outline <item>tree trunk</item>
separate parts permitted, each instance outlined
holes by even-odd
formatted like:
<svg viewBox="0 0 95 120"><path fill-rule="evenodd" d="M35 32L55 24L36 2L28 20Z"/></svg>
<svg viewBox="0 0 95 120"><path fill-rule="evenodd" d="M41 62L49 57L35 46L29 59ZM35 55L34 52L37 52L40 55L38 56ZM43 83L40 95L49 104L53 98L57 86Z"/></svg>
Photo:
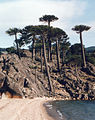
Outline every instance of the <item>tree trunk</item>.
<svg viewBox="0 0 95 120"><path fill-rule="evenodd" d="M32 59L34 62L35 58L35 37L33 35L33 39L32 50Z"/></svg>
<svg viewBox="0 0 95 120"><path fill-rule="evenodd" d="M48 21L48 25L50 28L50 21Z"/></svg>
<svg viewBox="0 0 95 120"><path fill-rule="evenodd" d="M15 34L15 38L17 50L17 54L20 60L20 55L18 42L17 39L17 34Z"/></svg>
<svg viewBox="0 0 95 120"><path fill-rule="evenodd" d="M81 47L82 59L83 63L82 63L84 68L86 68L86 63L85 56L83 43L82 38L82 32L80 32L80 37Z"/></svg>
<svg viewBox="0 0 95 120"><path fill-rule="evenodd" d="M48 56L48 60L49 62L52 61L52 57L51 48L51 42L50 38L48 39L49 43Z"/></svg>
<svg viewBox="0 0 95 120"><path fill-rule="evenodd" d="M48 78L49 89L52 93L53 91L53 87L50 75L49 69L46 56L46 51L45 40L45 36L43 34L43 40L42 38L43 44L43 50L45 63L46 70Z"/></svg>
<svg viewBox="0 0 95 120"><path fill-rule="evenodd" d="M66 50L65 52L64 47L62 53L63 53L62 58L62 64L64 64L65 57L66 55Z"/></svg>
<svg viewBox="0 0 95 120"><path fill-rule="evenodd" d="M43 48L41 46L41 72L43 72Z"/></svg>
<svg viewBox="0 0 95 120"><path fill-rule="evenodd" d="M56 51L57 63L57 67L60 72L60 56L59 49L58 38L56 40Z"/></svg>
<svg viewBox="0 0 95 120"><path fill-rule="evenodd" d="M52 50L51 39L50 42L50 59L52 62Z"/></svg>
<svg viewBox="0 0 95 120"><path fill-rule="evenodd" d="M35 65L35 83L37 83L37 69Z"/></svg>
<svg viewBox="0 0 95 120"><path fill-rule="evenodd" d="M51 48L51 43L50 36L48 36L49 47L48 50L48 60L49 62L52 61L52 57ZM50 21L48 21L48 25L50 28ZM48 35L49 33L51 31L48 31Z"/></svg>

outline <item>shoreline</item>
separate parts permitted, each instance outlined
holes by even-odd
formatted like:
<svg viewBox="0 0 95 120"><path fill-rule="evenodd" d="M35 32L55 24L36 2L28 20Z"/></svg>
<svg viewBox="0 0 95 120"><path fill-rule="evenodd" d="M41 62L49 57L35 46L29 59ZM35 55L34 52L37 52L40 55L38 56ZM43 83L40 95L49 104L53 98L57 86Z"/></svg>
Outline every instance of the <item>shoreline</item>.
<svg viewBox="0 0 95 120"><path fill-rule="evenodd" d="M52 102L56 101L57 100L59 101L64 99L52 99L53 100L49 100L45 102L44 103L43 105L45 109L44 111L46 112L47 116L47 118L50 117L52 119L50 120L64 120L66 119L65 116L63 116L61 112L54 106L53 107ZM51 119L47 119L48 120L49 120Z"/></svg>
<svg viewBox="0 0 95 120"><path fill-rule="evenodd" d="M49 120L50 120L51 117L51 120L61 120L59 117L58 112L57 114L56 108L52 107L51 105L47 104L47 102L43 104L43 105L45 109L44 111L46 112L47 116L46 118Z"/></svg>
<svg viewBox="0 0 95 120"><path fill-rule="evenodd" d="M38 98L30 99L18 99L14 98L12 99L6 98L0 99L0 120L67 120L67 116L66 118L65 114L61 113L63 108L62 106L62 109L57 108L59 107L54 103L53 103L55 100L56 104L58 100L52 97L50 98L44 97L40 98L42 97L36 97ZM65 107L67 108L68 107L68 101L67 103L67 107L65 105L64 110L66 110ZM70 105L72 102L71 100ZM62 100L61 98L60 100ZM64 104L63 105L64 107ZM72 105L71 106L72 108Z"/></svg>
<svg viewBox="0 0 95 120"><path fill-rule="evenodd" d="M39 98L29 99L10 99L8 98L0 99L0 120L7 120L5 119L10 120L31 120L29 119L34 120L56 120L51 116L49 115L47 110L45 106L44 105L49 102L52 101L54 101L54 98L50 98L42 97L43 98L37 97Z"/></svg>

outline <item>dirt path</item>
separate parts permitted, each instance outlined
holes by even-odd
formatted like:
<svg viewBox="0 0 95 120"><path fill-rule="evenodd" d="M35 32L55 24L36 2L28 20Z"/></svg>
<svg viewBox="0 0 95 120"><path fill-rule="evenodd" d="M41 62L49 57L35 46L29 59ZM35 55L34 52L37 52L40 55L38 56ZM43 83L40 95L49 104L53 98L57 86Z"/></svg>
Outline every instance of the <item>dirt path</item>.
<svg viewBox="0 0 95 120"><path fill-rule="evenodd" d="M0 120L52 120L52 118L51 118L47 115L45 110L42 105L45 100L44 98L38 98L30 100L28 99L1 99L0 102Z"/></svg>

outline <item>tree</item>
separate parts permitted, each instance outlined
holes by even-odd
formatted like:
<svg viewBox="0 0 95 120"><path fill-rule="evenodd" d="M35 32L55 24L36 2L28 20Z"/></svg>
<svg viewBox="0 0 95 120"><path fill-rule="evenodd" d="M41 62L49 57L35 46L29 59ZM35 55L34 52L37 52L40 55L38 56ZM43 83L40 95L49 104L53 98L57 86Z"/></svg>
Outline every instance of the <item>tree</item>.
<svg viewBox="0 0 95 120"><path fill-rule="evenodd" d="M5 32L11 36L14 35L15 37L15 41L17 50L17 54L19 57L20 59L19 46L19 39L17 39L17 35L20 31L20 29L16 28L11 28Z"/></svg>
<svg viewBox="0 0 95 120"><path fill-rule="evenodd" d="M58 28L54 28L50 31L53 31L51 33L53 38L55 39L56 43L56 52L57 62L57 66L59 72L60 70L60 44L63 39L66 39L64 40L68 39L68 36L62 29Z"/></svg>
<svg viewBox="0 0 95 120"><path fill-rule="evenodd" d="M58 18L53 15L44 15L43 17L39 18L39 21L43 22L47 22L49 27L50 27L50 23L56 20L58 20Z"/></svg>
<svg viewBox="0 0 95 120"><path fill-rule="evenodd" d="M38 36L38 39L36 41L35 48L37 56L39 56L40 54L41 69L41 72L43 72L43 62L44 64L43 57L43 47L42 40L42 36ZM40 59L37 57L35 57L39 59L38 60ZM37 60L37 59L36 58L36 60ZM38 54L39 54L39 55L38 55Z"/></svg>
<svg viewBox="0 0 95 120"><path fill-rule="evenodd" d="M60 48L62 60L62 64L64 65L66 54L69 49L70 45L71 45L69 41L68 40L69 38L67 34L64 34L62 38L61 39L60 44Z"/></svg>
<svg viewBox="0 0 95 120"><path fill-rule="evenodd" d="M71 46L67 52L66 56L67 54L66 61L64 62L69 63L76 65L75 64L78 66L82 66L81 52L81 44L79 43L75 43L77 44L71 45Z"/></svg>
<svg viewBox="0 0 95 120"><path fill-rule="evenodd" d="M50 27L45 26L41 25L39 27L38 25L38 30L40 35L42 39L43 49L44 58L46 70L48 78L49 89L52 93L53 91L53 87L51 79L48 65L46 55L46 47L45 42L47 38L48 30Z"/></svg>
<svg viewBox="0 0 95 120"><path fill-rule="evenodd" d="M69 50L69 53L72 55L81 55L81 44L79 43L75 43L77 44L72 45Z"/></svg>
<svg viewBox="0 0 95 120"><path fill-rule="evenodd" d="M49 27L50 27L50 23L55 21L59 19L53 15L44 15L43 17L39 18L39 21L43 22L47 22ZM51 43L50 34L51 32L49 28L48 35L49 46L48 51L48 59L49 61L52 60L52 56L51 47Z"/></svg>
<svg viewBox="0 0 95 120"><path fill-rule="evenodd" d="M80 34L80 35L81 49L82 59L83 63L82 63L84 68L86 68L86 63L84 50L82 36L82 32L87 31L91 28L91 27L83 25L77 25L73 28L71 29L74 31L76 31L76 33Z"/></svg>
<svg viewBox="0 0 95 120"><path fill-rule="evenodd" d="M62 64L64 65L66 54L69 49L70 45L71 45L69 41L66 40L70 39L68 37L65 41L64 38L60 46L61 51L62 55Z"/></svg>
<svg viewBox="0 0 95 120"><path fill-rule="evenodd" d="M37 30L37 26L36 26L28 25L30 26L26 26L23 30L22 28L21 33L22 34L21 38L23 42L24 40L25 44L28 44L32 42L32 47L31 45L32 53L32 59L35 60L35 46L36 38Z"/></svg>
<svg viewBox="0 0 95 120"><path fill-rule="evenodd" d="M33 47L35 42L34 37L34 36L38 36L38 40L40 41L41 45L41 70L42 68L42 63L43 65L42 57L44 56L45 65L46 69L47 76L48 78L49 89L52 93L53 91L53 86L51 80L49 69L46 56L46 44L48 31L50 27L41 25L37 26L29 26L25 27L22 31L22 38L25 42L26 43L30 43L32 40L32 48L35 48ZM42 56L42 52L43 50L43 54Z"/></svg>
<svg viewBox="0 0 95 120"><path fill-rule="evenodd" d="M43 72L43 62L44 64L43 57L43 47L42 38L43 40L42 36L40 36L38 41L36 43L36 47L38 50L39 52L40 50L41 62L41 72Z"/></svg>

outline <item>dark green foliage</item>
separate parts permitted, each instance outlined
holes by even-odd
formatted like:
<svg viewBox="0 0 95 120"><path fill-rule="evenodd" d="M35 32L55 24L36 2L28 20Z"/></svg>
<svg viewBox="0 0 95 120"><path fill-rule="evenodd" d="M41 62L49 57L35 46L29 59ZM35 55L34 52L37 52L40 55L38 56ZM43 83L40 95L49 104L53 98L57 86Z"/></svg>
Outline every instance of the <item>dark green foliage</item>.
<svg viewBox="0 0 95 120"><path fill-rule="evenodd" d="M71 29L75 31L78 33L85 31L88 31L91 27L84 25L77 25L73 28Z"/></svg>
<svg viewBox="0 0 95 120"><path fill-rule="evenodd" d="M81 64L82 62L81 55L71 55L67 56L67 57L65 61L65 63L75 64L79 66L83 65Z"/></svg>
<svg viewBox="0 0 95 120"><path fill-rule="evenodd" d="M69 49L66 56L65 63L71 63L76 64L80 66L82 65L81 62L82 64L81 53L81 44L75 43L77 44L72 45ZM86 61L91 63L95 65L95 53L91 51L91 52L88 53L85 49L86 57Z"/></svg>
<svg viewBox="0 0 95 120"><path fill-rule="evenodd" d="M6 48L0 48L0 52L5 52L6 50Z"/></svg>
<svg viewBox="0 0 95 120"><path fill-rule="evenodd" d="M80 55L81 53L81 44L77 43L73 45L72 45L69 50L68 53L68 54L75 55Z"/></svg>
<svg viewBox="0 0 95 120"><path fill-rule="evenodd" d="M88 54L87 52L86 57L87 62L89 62L95 65L95 54L94 53L90 53Z"/></svg>
<svg viewBox="0 0 95 120"><path fill-rule="evenodd" d="M60 38L60 36L65 38L66 37L67 39L67 36L65 32L66 31L61 30L63 29L57 28L51 28L51 37L56 37Z"/></svg>
<svg viewBox="0 0 95 120"><path fill-rule="evenodd" d="M81 44L77 43L73 45L69 48L69 49L67 53L66 61L64 62L69 63L70 63L70 62L74 64L76 64L80 66L82 65L81 62L82 64L81 53Z"/></svg>
<svg viewBox="0 0 95 120"><path fill-rule="evenodd" d="M60 44L60 50L62 55L60 56L64 56L63 55L62 53L66 54L69 49L71 44L70 43L67 38L67 40L65 39L63 39Z"/></svg>
<svg viewBox="0 0 95 120"><path fill-rule="evenodd" d="M16 28L11 28L5 32L10 35L10 36L15 35L20 32L20 29Z"/></svg>
<svg viewBox="0 0 95 120"><path fill-rule="evenodd" d="M49 22L56 20L58 20L58 18L53 15L45 15L42 17L38 19L41 21L47 21L45 22L51 21Z"/></svg>
<svg viewBox="0 0 95 120"><path fill-rule="evenodd" d="M56 20L58 20L58 18L53 15L44 15L43 17L39 18L39 21L44 22L48 22L48 26L50 26L50 22L52 22Z"/></svg>
<svg viewBox="0 0 95 120"><path fill-rule="evenodd" d="M13 36L15 36L15 40L14 43L15 41L17 51L16 51L19 58L20 58L19 46L20 48L21 46L20 47L21 43L19 38L18 40L18 34L19 34L21 30L17 28L11 28L5 32L11 36L15 35Z"/></svg>
<svg viewBox="0 0 95 120"><path fill-rule="evenodd" d="M16 53L16 51L14 47L8 47L10 48L6 48L6 51L9 53Z"/></svg>
<svg viewBox="0 0 95 120"><path fill-rule="evenodd" d="M23 42L23 43L27 44L31 43L32 39L33 39L33 35L35 35L35 30L34 29L35 27L31 25L27 26L20 31L21 35L21 38L20 38Z"/></svg>

